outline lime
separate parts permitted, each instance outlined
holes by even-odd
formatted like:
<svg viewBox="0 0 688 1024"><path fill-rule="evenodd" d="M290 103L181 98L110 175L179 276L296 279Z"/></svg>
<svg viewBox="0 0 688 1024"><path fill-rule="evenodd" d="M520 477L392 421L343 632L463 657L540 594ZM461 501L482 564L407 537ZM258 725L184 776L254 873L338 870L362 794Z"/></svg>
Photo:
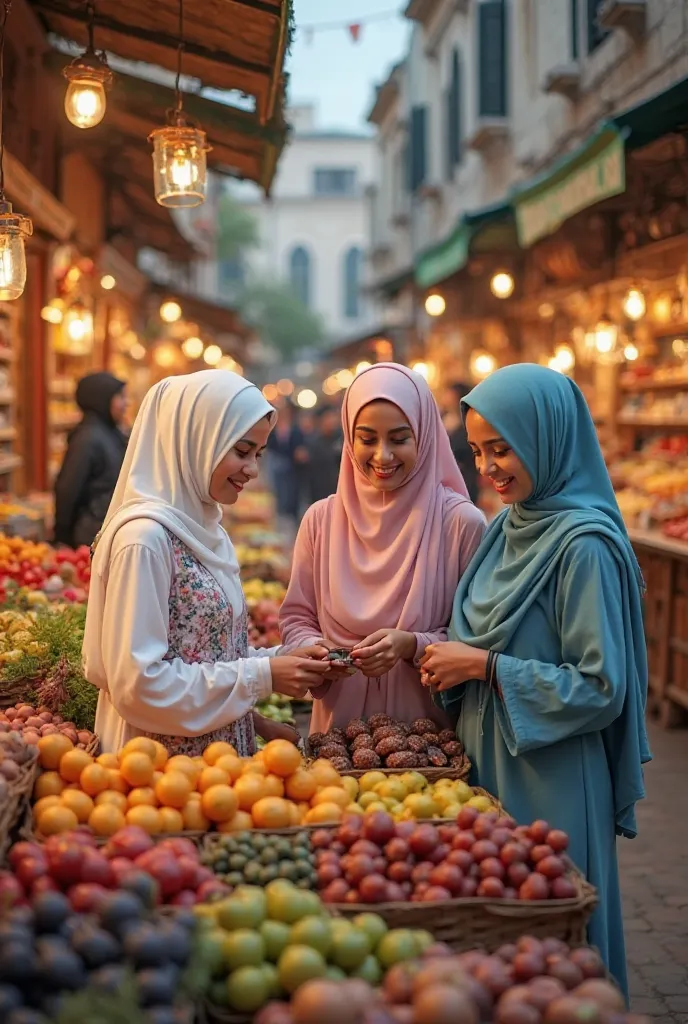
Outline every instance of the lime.
<svg viewBox="0 0 688 1024"><path fill-rule="evenodd" d="M250 929L239 928L229 933L223 941L223 955L224 961L230 972L245 966L260 966L265 958L265 943L260 933Z"/></svg>
<svg viewBox="0 0 688 1024"><path fill-rule="evenodd" d="M417 955L422 955L424 951L435 943L435 938L429 931L416 929L412 933L414 937L416 944Z"/></svg>
<svg viewBox="0 0 688 1024"><path fill-rule="evenodd" d="M318 950L326 959L332 945L332 937L330 924L327 918L320 916L312 916L303 918L292 926L289 938L289 945L303 945Z"/></svg>
<svg viewBox="0 0 688 1024"><path fill-rule="evenodd" d="M195 941L197 945L199 958L211 976L224 972L224 958L223 947L226 934L222 929L216 927L212 929L206 929L199 933Z"/></svg>
<svg viewBox="0 0 688 1024"><path fill-rule="evenodd" d="M265 962L261 968L268 983L269 989L269 999L276 999L285 995L279 980L279 973L275 964Z"/></svg>
<svg viewBox="0 0 688 1024"><path fill-rule="evenodd" d="M358 968L372 951L372 941L366 932L352 927L349 932L342 932L334 936L330 953L330 960L345 971L350 972Z"/></svg>
<svg viewBox="0 0 688 1024"><path fill-rule="evenodd" d="M233 895L216 904L217 921L220 926L227 931L233 931L239 929L255 929L263 922L265 914L262 902L252 897L244 896L242 887L239 887Z"/></svg>
<svg viewBox="0 0 688 1024"><path fill-rule="evenodd" d="M294 945L286 948L280 957L278 964L279 980L283 988L290 994L296 991L301 985L310 980L324 977L327 969L326 961L320 953L310 947L299 945Z"/></svg>
<svg viewBox="0 0 688 1024"><path fill-rule="evenodd" d="M373 987L377 987L380 983L382 979L383 973L377 958L371 953L356 970L352 972L352 977L359 978L365 981Z"/></svg>
<svg viewBox="0 0 688 1024"><path fill-rule="evenodd" d="M267 920L262 923L259 930L265 945L265 955L268 960L276 963L283 951L289 943L290 933L290 927L282 922Z"/></svg>
<svg viewBox="0 0 688 1024"><path fill-rule="evenodd" d="M417 943L414 933L407 929L397 929L388 932L381 940L377 948L376 953L378 959L383 968L388 968L397 963L415 958L417 954Z"/></svg>
<svg viewBox="0 0 688 1024"><path fill-rule="evenodd" d="M353 918L352 924L358 929L366 932L370 938L373 950L376 950L379 943L388 930L386 923L379 915L372 913L362 913Z"/></svg>
<svg viewBox="0 0 688 1024"><path fill-rule="evenodd" d="M338 967L334 965L328 965L327 968L325 977L329 980L336 981L341 981L346 979L347 977L346 973Z"/></svg>
<svg viewBox="0 0 688 1024"><path fill-rule="evenodd" d="M255 1013L268 1001L270 988L268 979L262 967L248 966L243 966L231 974L227 980L227 995L229 1006L237 1011L245 1013Z"/></svg>
<svg viewBox="0 0 688 1024"><path fill-rule="evenodd" d="M221 1007L227 1007L229 1004L226 979L219 981L214 981L211 985L208 991L208 997L211 1004Z"/></svg>
<svg viewBox="0 0 688 1024"><path fill-rule="evenodd" d="M268 906L268 915L271 919L291 924L311 915L320 915L322 911L322 905L316 894L296 888L293 884L280 879L266 887Z"/></svg>

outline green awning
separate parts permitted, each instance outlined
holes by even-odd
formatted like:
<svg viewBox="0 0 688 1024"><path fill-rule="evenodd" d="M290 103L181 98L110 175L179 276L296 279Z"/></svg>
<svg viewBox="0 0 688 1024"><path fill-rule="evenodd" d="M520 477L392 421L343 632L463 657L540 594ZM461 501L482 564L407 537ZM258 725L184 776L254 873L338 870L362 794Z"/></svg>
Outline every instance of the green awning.
<svg viewBox="0 0 688 1024"><path fill-rule="evenodd" d="M510 205L499 203L471 213L463 214L451 234L441 242L423 251L416 260L414 275L417 286L422 289L427 289L448 278L466 265L471 252L513 247L515 239Z"/></svg>

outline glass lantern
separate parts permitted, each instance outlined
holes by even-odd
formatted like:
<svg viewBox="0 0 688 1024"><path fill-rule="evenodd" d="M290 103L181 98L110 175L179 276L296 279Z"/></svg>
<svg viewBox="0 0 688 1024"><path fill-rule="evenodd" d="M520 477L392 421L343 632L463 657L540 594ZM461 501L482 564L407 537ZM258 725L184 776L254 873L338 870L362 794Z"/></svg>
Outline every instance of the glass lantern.
<svg viewBox="0 0 688 1024"><path fill-rule="evenodd" d="M22 294L26 285L27 270L25 250L25 239L33 233L32 221L27 217L13 212L12 204L2 197L0 199L0 301L10 301L18 299Z"/></svg>
<svg viewBox="0 0 688 1024"><path fill-rule="evenodd" d="M81 303L77 302L70 306L65 312L61 327L61 337L56 342L55 347L57 351L72 356L85 356L91 352L94 340L94 324L92 312Z"/></svg>
<svg viewBox="0 0 688 1024"><path fill-rule="evenodd" d="M210 148L207 144L205 132L187 124L177 124L156 129L149 138L153 145L153 155L155 198L160 205L170 208L190 208L202 204L206 199L207 176L207 153Z"/></svg>
<svg viewBox="0 0 688 1024"><path fill-rule="evenodd" d="M112 84L113 75L104 59L95 53L87 52L63 69L63 74L69 83L66 91L64 107L67 118L76 128L87 129L97 126L103 119L106 109L106 90Z"/></svg>

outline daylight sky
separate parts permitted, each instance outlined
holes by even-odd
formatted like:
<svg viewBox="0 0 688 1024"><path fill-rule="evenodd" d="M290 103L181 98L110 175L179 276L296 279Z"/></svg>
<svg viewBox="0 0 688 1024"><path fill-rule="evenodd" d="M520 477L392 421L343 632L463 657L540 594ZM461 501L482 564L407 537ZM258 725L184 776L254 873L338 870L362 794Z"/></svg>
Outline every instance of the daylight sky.
<svg viewBox="0 0 688 1024"><path fill-rule="evenodd" d="M391 65L404 55L410 24L400 16L362 25L360 40L355 44L344 27L318 31L317 26L327 24L365 22L365 18L401 9L407 5L397 0L294 0L297 34L287 66L290 74L289 100L293 103L315 102L318 128L362 128L373 99L375 84L384 80ZM310 43L306 26L314 27Z"/></svg>

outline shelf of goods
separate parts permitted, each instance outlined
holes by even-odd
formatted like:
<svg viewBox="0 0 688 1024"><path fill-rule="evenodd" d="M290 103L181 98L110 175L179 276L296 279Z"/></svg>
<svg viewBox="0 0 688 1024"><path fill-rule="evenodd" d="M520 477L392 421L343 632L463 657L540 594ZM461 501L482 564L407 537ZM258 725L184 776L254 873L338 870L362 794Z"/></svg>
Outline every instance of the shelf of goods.
<svg viewBox="0 0 688 1024"><path fill-rule="evenodd" d="M23 459L20 453L17 414L17 361L19 322L20 311L16 304L0 302L0 492L9 492L15 488L19 472L23 466Z"/></svg>

